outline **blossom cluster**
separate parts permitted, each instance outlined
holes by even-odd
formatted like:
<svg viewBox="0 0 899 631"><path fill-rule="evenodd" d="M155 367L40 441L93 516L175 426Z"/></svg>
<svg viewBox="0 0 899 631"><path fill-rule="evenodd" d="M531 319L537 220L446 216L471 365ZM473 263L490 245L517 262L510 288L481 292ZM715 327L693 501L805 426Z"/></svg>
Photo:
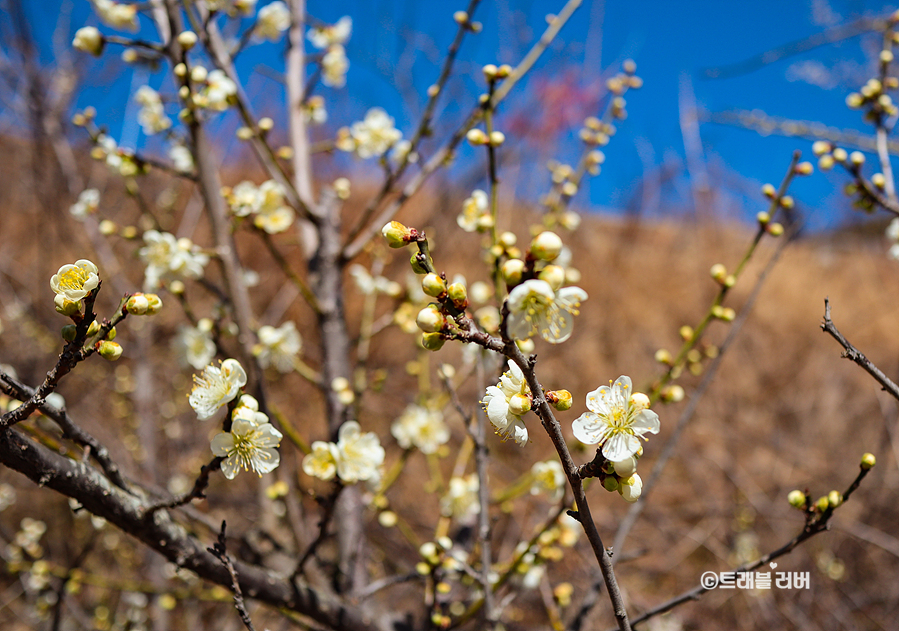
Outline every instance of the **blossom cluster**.
<svg viewBox="0 0 899 631"><path fill-rule="evenodd" d="M294 371L295 359L301 350L302 344L301 337L293 322L289 321L276 328L269 325L261 326L257 333L259 343L252 348L254 353L263 369L273 365L279 372L286 373Z"/></svg>
<svg viewBox="0 0 899 631"><path fill-rule="evenodd" d="M364 120L355 122L350 128L345 127L338 130L337 147L343 151L354 152L361 158L380 157L402 140L402 133L394 127L394 120L381 108L375 107L367 111Z"/></svg>
<svg viewBox="0 0 899 631"><path fill-rule="evenodd" d="M254 216L254 225L270 234L280 233L288 229L295 219L295 212L285 201L285 192L283 186L273 180L269 180L258 186L248 181L242 181L231 189L225 191L227 200L234 215L240 217Z"/></svg>
<svg viewBox="0 0 899 631"><path fill-rule="evenodd" d="M344 483L349 484L364 481L373 486L379 482L381 474L380 469L386 454L376 434L372 432L363 433L358 422L349 420L340 427L337 442L316 441L311 446L312 451L304 457L302 466L305 474L324 480L331 480L335 475Z"/></svg>
<svg viewBox="0 0 899 631"><path fill-rule="evenodd" d="M197 279L203 276L205 265L209 262L209 257L187 238L179 239L169 233L150 230L144 233L143 238L145 246L138 251L139 257L146 265L144 288L148 291L159 287L161 283L184 279Z"/></svg>
<svg viewBox="0 0 899 631"><path fill-rule="evenodd" d="M407 407L403 413L391 426L391 432L401 447L407 449L415 447L426 454L434 454L440 446L446 443L450 437L449 429L444 420L442 411L413 404Z"/></svg>
<svg viewBox="0 0 899 631"><path fill-rule="evenodd" d="M307 37L314 47L325 51L321 59L322 73L322 83L327 86L338 88L344 87L349 64L344 47L352 32L352 19L348 16L344 16L335 24L312 27L307 34Z"/></svg>

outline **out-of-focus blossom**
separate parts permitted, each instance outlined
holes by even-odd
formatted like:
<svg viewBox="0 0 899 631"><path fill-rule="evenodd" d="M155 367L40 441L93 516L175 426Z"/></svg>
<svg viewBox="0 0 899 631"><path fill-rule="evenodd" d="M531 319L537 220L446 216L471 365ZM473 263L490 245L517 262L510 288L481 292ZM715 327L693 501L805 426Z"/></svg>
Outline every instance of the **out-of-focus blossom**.
<svg viewBox="0 0 899 631"><path fill-rule="evenodd" d="M211 334L211 321L203 318L196 327L181 325L174 341L174 346L179 357L187 364L199 371L213 360L216 353L216 346Z"/></svg>
<svg viewBox="0 0 899 631"><path fill-rule="evenodd" d="M311 28L306 36L315 48L324 49L337 45L344 45L351 35L352 29L352 19L348 16L343 16L336 24L330 25L318 26Z"/></svg>
<svg viewBox="0 0 899 631"><path fill-rule="evenodd" d="M253 353L257 356L262 367L274 366L278 371L285 373L293 371L295 359L301 349L301 337L293 322L289 321L276 328L268 325L260 327L258 333L259 343L253 348Z"/></svg>
<svg viewBox="0 0 899 631"><path fill-rule="evenodd" d="M264 39L274 42L280 39L282 33L290 27L291 21L290 11L283 1L277 0L261 8L258 13L255 28L255 34Z"/></svg>
<svg viewBox="0 0 899 631"><path fill-rule="evenodd" d="M84 220L87 215L95 213L98 209L100 198L99 190L91 188L81 192L76 203L70 206L69 211L72 216L80 221Z"/></svg>
<svg viewBox="0 0 899 631"><path fill-rule="evenodd" d="M146 245L138 251L138 256L147 264L144 287L147 292L157 288L161 281L181 280L186 278L193 279L202 277L205 265L209 262L209 256L201 252L190 240L185 238L177 239L173 234L151 230L144 233L143 238Z"/></svg>
<svg viewBox="0 0 899 631"><path fill-rule="evenodd" d="M391 425L391 432L401 447L408 449L414 446L426 454L435 453L439 447L447 442L450 437L449 429L444 421L442 413L438 410L433 410L414 404L407 407L403 414Z"/></svg>
<svg viewBox="0 0 899 631"><path fill-rule="evenodd" d="M355 122L350 129L344 128L338 132L338 148L347 151L355 151L360 158L380 157L402 138L402 133L394 127L394 119L388 115L383 109L375 107L369 110L364 120Z"/></svg>
<svg viewBox="0 0 899 631"><path fill-rule="evenodd" d="M446 517L452 517L462 522L469 521L480 512L480 505L478 500L479 482L477 475L473 473L465 477L454 477L450 479L447 493L440 499L440 506L441 514Z"/></svg>
<svg viewBox="0 0 899 631"><path fill-rule="evenodd" d="M380 467L383 463L385 458L385 451L381 445L376 434L372 432L362 433L360 425L355 421L348 421L341 426L338 435L338 441L336 445L338 453L337 470L340 479L348 483L360 481L377 482L380 478Z"/></svg>
<svg viewBox="0 0 899 631"><path fill-rule="evenodd" d="M142 105L138 113L138 121L141 125L144 133L147 135L152 135L168 129L172 126L172 121L166 116L161 98L157 92L150 87L145 85L140 87L135 94L135 100Z"/></svg>
<svg viewBox="0 0 899 631"><path fill-rule="evenodd" d="M112 27L133 32L138 31L137 12L137 5L117 2L110 0L92 0L95 12L102 22Z"/></svg>

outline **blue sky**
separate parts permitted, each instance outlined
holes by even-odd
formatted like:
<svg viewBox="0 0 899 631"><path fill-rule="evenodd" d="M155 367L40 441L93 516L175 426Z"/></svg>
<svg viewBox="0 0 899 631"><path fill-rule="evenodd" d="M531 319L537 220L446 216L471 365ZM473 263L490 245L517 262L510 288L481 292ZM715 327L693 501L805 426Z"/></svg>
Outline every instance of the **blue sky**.
<svg viewBox="0 0 899 631"><path fill-rule="evenodd" d="M544 109L534 95L538 87L567 80L573 93L583 89L587 106L594 88L627 57L636 60L645 87L627 95L629 115L606 151L608 161L576 205L608 209L647 204L652 209L689 211L691 200L688 178L676 175L684 161L684 144L678 117L679 92L691 84L699 110L710 112L759 109L774 116L819 121L842 128L865 129L860 114L846 109L843 98L873 71L864 53L877 45L877 37L857 37L797 55L735 77L711 80L705 77L705 68L727 65L826 30L830 26L863 16L880 16L893 8L889 3L855 0L759 0L751 2L633 0L629 2L586 1L528 80L505 105L499 125L532 121L535 127L557 114ZM348 13L355 23L347 51L351 65L345 90L320 89L329 102L330 126L321 137L363 116L368 107L382 105L409 136L418 113L417 98L435 79L442 56L455 31L451 14L468 3L460 1L438 2L367 0L336 2L309 0L309 14L329 23ZM749 219L763 206L757 191L762 182L780 180L794 148L810 157L810 141L769 136L708 122L699 129L713 185L727 190L717 207L721 216ZM485 0L474 17L484 23L483 33L467 38L461 53L460 75L441 104L442 123L451 128L481 89L479 67L486 63L516 63L545 26L545 15L561 10L563 0ZM106 60L86 62L86 86L78 105L96 104L101 120L124 145L154 147L141 138L127 94L144 82L166 90L163 75L131 70L108 53ZM565 135L544 139L545 156L533 143L523 147L520 170L512 163L506 177L507 190L532 201L546 187L545 172L536 166L551 155L568 162L576 159L578 144ZM251 47L240 60L239 69L248 80L257 111L277 117L281 45L264 43ZM793 192L811 216L811 226L822 227L845 222L851 215L839 191L845 178L838 174L818 174L798 182ZM52 24L45 15L64 15L68 1L27 2L31 21L50 58ZM641 182L662 163L675 175L656 197L642 192ZM480 156L464 153L452 176L476 185ZM85 0L73 0L71 31L85 23L98 24ZM230 148L233 122L219 120L224 145ZM374 174L367 165L339 161L337 171L353 169ZM147 21L140 35L152 34Z"/></svg>

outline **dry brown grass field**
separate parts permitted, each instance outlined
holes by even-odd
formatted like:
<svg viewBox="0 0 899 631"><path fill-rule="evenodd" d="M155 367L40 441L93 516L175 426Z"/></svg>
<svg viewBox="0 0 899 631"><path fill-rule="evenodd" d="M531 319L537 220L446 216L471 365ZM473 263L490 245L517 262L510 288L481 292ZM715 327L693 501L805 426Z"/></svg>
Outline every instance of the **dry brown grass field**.
<svg viewBox="0 0 899 631"><path fill-rule="evenodd" d="M832 300L834 321L848 338L891 377L899 373L899 263L887 259L882 238L837 232L799 239L789 245L766 281L739 336L729 350L641 518L621 550L616 572L633 616L697 585L702 572L726 570L782 545L802 530L802 516L786 503L789 490L809 488L813 498L847 486L856 475L861 454L873 451L879 462L852 499L837 511L831 528L779 560L779 570L810 572L809 590L717 590L652 624L652 629L895 629L899 613L899 408L870 377L840 355L840 347L820 330L825 296ZM538 344L538 373L546 387L570 389L576 405L559 416L573 446L569 423L583 410L584 394L622 373L646 386L663 372L652 356L659 348L678 349L678 327L700 320L717 290L707 271L714 262L734 266L752 239L751 228L720 222L635 222L586 214L581 228L566 238L589 297L568 344ZM95 260L105 273L98 314L108 314L117 298L114 286L138 289L144 271L134 255L140 243L116 237L99 240L108 251L96 253L50 173L35 192L27 143L4 140L0 200L0 363L12 365L25 383L38 384L58 353L61 318L53 309L48 279L61 264L83 257ZM178 366L169 346L182 313L176 299L165 295L166 309L156 320L127 322L118 333L126 354L118 363L87 362L59 387L72 416L109 447L127 476L167 487L175 477L189 478L207 458L211 425L199 425L186 400L191 371ZM108 525L100 531L68 508L67 500L0 466L0 481L16 488L17 501L0 513L0 538L8 544L25 516L43 519L49 528L41 541L52 567L66 569L82 553L80 590L68 596L63 611L72 628L112 628L112 620L128 608L123 591L164 589L177 596L167 622L171 629L237 629L240 625L223 590L167 577L152 553ZM278 479L274 473L261 482L248 475L231 482L215 476L206 500L193 505L213 529L227 515L232 536L247 542L235 555L273 554L290 536L259 491ZM412 398L408 363L422 359L409 337L392 327L374 339L369 368L383 370L384 384L360 401L360 421L386 444L388 467L401 455L388 427ZM484 273L469 256L479 237L453 230L459 190L450 195L421 193L401 215L436 237L435 263L449 275L462 272L471 283ZM304 360L315 366L317 349L311 315L282 289L274 262L253 238L241 236L238 243L261 278L252 295L257 313L295 319L304 338ZM412 535L428 541L439 498L423 454L415 453L387 498ZM318 394L297 375L271 375L271 401L306 437L326 438ZM499 491L540 460L554 457L551 443L534 418L527 448L490 439L490 475ZM527 496L493 511L493 539L497 558L504 558L546 518L546 498ZM398 528L383 528L371 510L366 520L375 544L369 569L373 578L411 571L418 557ZM0 630L30 629L34 604L14 563L0 563ZM549 583L572 582L574 608L592 580L595 564L584 540L572 555L548 564ZM597 524L608 546L629 505L595 485L588 490ZM508 606L507 629L550 629L540 593L533 592ZM170 231L184 230L201 245L207 228L189 215L168 216L158 205L159 185L151 176L140 190ZM100 214L124 226L140 222L136 204L110 181ZM767 239L725 304L740 312L776 241ZM647 444L641 470L648 471L687 403L658 406L663 431ZM414 582L389 592L398 609L417 607L422 589ZM280 614L252 605L257 628L291 628ZM606 602L597 608L585 629L607 629L615 622ZM407 255L388 258L386 274L402 281L407 272ZM24 429L51 445L56 438L51 427L31 419ZM299 504L313 508L311 478L298 474ZM720 345L732 325L716 322L707 333L707 342ZM439 363L459 356L451 343L429 359L431 375ZM473 408L479 395L472 379L460 388L465 404ZM455 445L466 435L462 420L448 411ZM290 235L277 240L294 264L300 261ZM703 376L686 375L680 381L689 397ZM291 466L299 456L285 440L282 460ZM359 299L348 280L350 313L358 313ZM261 527L270 528L276 542L253 540ZM113 256L123 264L117 275L103 266ZM201 287L190 288L199 305L209 300ZM445 476L453 466L453 456L438 460ZM363 198L360 191L346 206L350 215ZM97 606L108 607L110 618L98 623ZM580 450L574 457L585 463L593 454ZM379 316L392 307L386 298L378 306ZM212 529L200 535L212 543ZM171 192L186 200L188 190Z"/></svg>

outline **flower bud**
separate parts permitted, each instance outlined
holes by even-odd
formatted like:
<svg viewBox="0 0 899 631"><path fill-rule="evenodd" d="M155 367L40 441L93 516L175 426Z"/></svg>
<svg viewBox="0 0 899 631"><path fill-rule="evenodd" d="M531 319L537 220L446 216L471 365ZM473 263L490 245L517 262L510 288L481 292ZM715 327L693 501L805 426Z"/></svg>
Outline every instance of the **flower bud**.
<svg viewBox="0 0 899 631"><path fill-rule="evenodd" d="M509 400L509 412L514 415L520 416L531 410L531 401L529 396L521 394L514 394Z"/></svg>
<svg viewBox="0 0 899 631"><path fill-rule="evenodd" d="M608 476L603 479L602 485L607 491L612 492L619 490L619 483L618 479L613 476Z"/></svg>
<svg viewBox="0 0 899 631"><path fill-rule="evenodd" d="M849 157L845 149L838 147L833 150L832 154L835 160L836 161L842 163Z"/></svg>
<svg viewBox="0 0 899 631"><path fill-rule="evenodd" d="M427 268L424 263L424 259L420 252L417 252L410 257L410 264L414 273L419 275L423 275L429 273Z"/></svg>
<svg viewBox="0 0 899 631"><path fill-rule="evenodd" d="M767 226L767 231L771 236L776 237L781 236L784 232L784 228L782 224L778 223L772 223Z"/></svg>
<svg viewBox="0 0 899 631"><path fill-rule="evenodd" d="M467 132L466 137L469 143L473 146L478 146L487 144L489 140L486 134L481 130L477 128L473 128Z"/></svg>
<svg viewBox="0 0 899 631"><path fill-rule="evenodd" d="M498 70L496 65L492 64L488 64L482 67L482 71L485 77L489 81L495 79Z"/></svg>
<svg viewBox="0 0 899 631"><path fill-rule="evenodd" d="M117 331L115 327L114 326L109 329L109 330L106 336L106 340L111 341L115 339L117 335Z"/></svg>
<svg viewBox="0 0 899 631"><path fill-rule="evenodd" d="M717 263L711 267L710 272L711 277L719 283L723 283L727 275L727 271L725 266L721 263Z"/></svg>
<svg viewBox="0 0 899 631"><path fill-rule="evenodd" d="M102 53L104 45L104 41L103 37L97 28L89 26L78 29L73 40L72 45L75 49L92 54L94 56L99 57Z"/></svg>
<svg viewBox="0 0 899 631"><path fill-rule="evenodd" d="M183 31L178 35L177 40L180 46L186 51L192 49L196 44L198 39L196 33L189 31Z"/></svg>
<svg viewBox="0 0 899 631"><path fill-rule="evenodd" d="M432 351L437 351L441 349L445 343L445 338L440 333L434 332L436 333L423 333L422 340L422 346L426 349Z"/></svg>
<svg viewBox="0 0 899 631"><path fill-rule="evenodd" d="M505 139L505 135L500 131L492 131L489 136L489 141L491 145L495 147L500 146L504 143Z"/></svg>
<svg viewBox="0 0 899 631"><path fill-rule="evenodd" d="M876 465L876 459L874 455L870 453L865 453L861 460L861 465L860 465L862 469L869 470Z"/></svg>
<svg viewBox="0 0 899 631"><path fill-rule="evenodd" d="M886 181L884 175L881 173L874 173L871 178L871 183L876 187L881 190L883 190L885 186Z"/></svg>
<svg viewBox="0 0 899 631"><path fill-rule="evenodd" d="M572 406L572 395L569 391L562 389L563 390L551 391L547 391L545 394L548 402L558 411L568 411Z"/></svg>
<svg viewBox="0 0 899 631"><path fill-rule="evenodd" d="M529 338L524 340L516 340L516 345L522 353L526 354L530 354L534 352L535 348L535 344L533 340Z"/></svg>
<svg viewBox="0 0 899 631"><path fill-rule="evenodd" d="M422 289L426 295L433 297L438 297L446 291L446 283L441 277L433 273L427 273L422 280Z"/></svg>
<svg viewBox="0 0 899 631"><path fill-rule="evenodd" d="M630 396L630 401L631 405L637 408L642 409L648 409L650 406L650 401L649 397L645 394L641 392L635 392Z"/></svg>
<svg viewBox="0 0 899 631"><path fill-rule="evenodd" d="M191 80L196 83L201 83L205 82L208 76L208 72L206 68L202 66L196 66L191 69Z"/></svg>
<svg viewBox="0 0 899 631"><path fill-rule="evenodd" d="M76 325L72 324L67 324L62 327L61 332L62 339L68 342L75 340L77 329Z"/></svg>
<svg viewBox="0 0 899 631"><path fill-rule="evenodd" d="M390 248L401 248L409 244L413 238L413 229L409 228L397 221L391 221L382 228L382 235L387 241Z"/></svg>
<svg viewBox="0 0 899 631"><path fill-rule="evenodd" d="M532 242L530 248L530 252L533 257L538 260L551 261L557 258L562 250L563 244L561 238L556 234L549 231L545 231L536 236Z"/></svg>
<svg viewBox="0 0 899 631"><path fill-rule="evenodd" d="M465 285L462 283L453 283L447 287L447 295L457 308L464 309L467 304L467 291Z"/></svg>
<svg viewBox="0 0 899 631"><path fill-rule="evenodd" d="M806 498L805 494L799 490L793 490L788 494L787 499L789 504L795 508L801 509L805 506Z"/></svg>
<svg viewBox="0 0 899 631"><path fill-rule="evenodd" d="M790 209L794 208L795 204L794 199L790 196L783 196L778 202L780 206L786 209Z"/></svg>
<svg viewBox="0 0 899 631"><path fill-rule="evenodd" d="M92 336L99 332L100 326L98 322L95 319L89 326L87 332L88 337Z"/></svg>
<svg viewBox="0 0 899 631"><path fill-rule="evenodd" d="M857 93L850 93L845 100L846 104L849 108L854 109L860 108L863 104L864 100L861 94Z"/></svg>
<svg viewBox="0 0 899 631"><path fill-rule="evenodd" d="M501 270L505 283L509 286L515 286L521 282L525 265L523 261L519 259L509 259L502 265Z"/></svg>
<svg viewBox="0 0 899 631"><path fill-rule="evenodd" d="M538 279L546 281L554 291L558 291L564 282L566 274L564 268L556 265L548 265L542 269L538 275Z"/></svg>
<svg viewBox="0 0 899 631"><path fill-rule="evenodd" d="M98 351L101 357L109 361L116 361L121 357L123 350L119 344L108 340L99 341Z"/></svg>
<svg viewBox="0 0 899 631"><path fill-rule="evenodd" d="M685 396L685 390L679 385L675 384L664 387L660 394L663 401L673 403L677 403L683 400Z"/></svg>
<svg viewBox="0 0 899 631"><path fill-rule="evenodd" d="M828 496L821 496L815 503L815 507L819 512L823 512L827 510L829 503Z"/></svg>
<svg viewBox="0 0 899 631"><path fill-rule="evenodd" d="M138 316L146 314L149 307L149 302L143 293L136 293L127 300L125 307L129 314Z"/></svg>
<svg viewBox="0 0 899 631"><path fill-rule="evenodd" d="M654 357L657 362L664 364L669 365L673 362L673 358L670 352L665 349L658 349L655 354Z"/></svg>
<svg viewBox="0 0 899 631"><path fill-rule="evenodd" d="M683 325L679 330L679 334L684 341L688 341L692 340L694 333L693 328L688 325Z"/></svg>
<svg viewBox="0 0 899 631"><path fill-rule="evenodd" d="M258 128L264 132L269 132L274 126L274 121L269 117L262 117L258 122Z"/></svg>
<svg viewBox="0 0 899 631"><path fill-rule="evenodd" d="M860 166L865 163L865 158L864 154L858 151L853 151L849 156L851 163L856 166Z"/></svg>
<svg viewBox="0 0 899 631"><path fill-rule="evenodd" d="M841 493L836 490L832 490L828 495L828 504L831 509L834 509L840 506L843 502L843 497Z"/></svg>
<svg viewBox="0 0 899 631"><path fill-rule="evenodd" d="M435 333L441 331L446 324L446 317L440 312L436 306L432 304L426 307L420 311L416 319L416 323L420 329L426 333Z"/></svg>
<svg viewBox="0 0 899 631"><path fill-rule="evenodd" d="M461 25L467 23L469 19L469 16L467 12L460 10L453 13L453 18L455 22Z"/></svg>
<svg viewBox="0 0 899 631"><path fill-rule="evenodd" d="M636 502L641 497L643 484L639 474L634 473L630 478L619 487L618 491L627 502L632 503Z"/></svg>
<svg viewBox="0 0 899 631"><path fill-rule="evenodd" d="M772 184L768 183L768 184L763 185L762 189L761 189L764 196L770 199L774 199L776 195L776 190Z"/></svg>
<svg viewBox="0 0 899 631"><path fill-rule="evenodd" d="M163 305L162 301L157 294L145 294L145 298L148 300L149 306L146 315L154 315L160 311Z"/></svg>
<svg viewBox="0 0 899 631"><path fill-rule="evenodd" d="M623 480L631 478L636 473L637 465L637 460L633 456L629 456L621 461L613 461L614 474Z"/></svg>
<svg viewBox="0 0 899 631"><path fill-rule="evenodd" d="M794 172L798 175L806 176L812 174L814 170L813 165L809 162L805 161L800 163L795 166Z"/></svg>
<svg viewBox="0 0 899 631"><path fill-rule="evenodd" d="M82 305L82 301L73 301L67 300L64 296L57 294L54 299L55 307L57 312L65 316L70 317L80 313Z"/></svg>
<svg viewBox="0 0 899 631"><path fill-rule="evenodd" d="M831 152L832 146L830 142L822 140L820 140L813 143L812 147L812 151L815 156L821 156Z"/></svg>
<svg viewBox="0 0 899 631"><path fill-rule="evenodd" d="M833 156L829 155L824 155L819 158L818 163L818 168L822 171L828 171L832 169L835 163Z"/></svg>
<svg viewBox="0 0 899 631"><path fill-rule="evenodd" d="M179 63L174 66L173 71L174 75L179 78L183 78L183 77L187 76L187 65L183 63Z"/></svg>

